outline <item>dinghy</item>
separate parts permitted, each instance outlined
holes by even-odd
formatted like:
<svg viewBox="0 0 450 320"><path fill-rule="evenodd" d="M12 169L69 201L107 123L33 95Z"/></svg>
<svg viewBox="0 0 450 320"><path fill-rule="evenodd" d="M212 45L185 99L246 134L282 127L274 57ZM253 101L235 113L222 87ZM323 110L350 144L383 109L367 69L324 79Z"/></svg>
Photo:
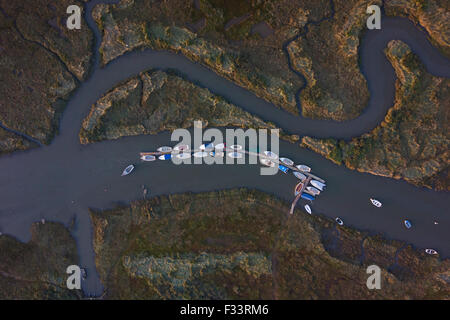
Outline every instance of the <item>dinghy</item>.
<svg viewBox="0 0 450 320"><path fill-rule="evenodd" d="M437 255L438 253L436 250L432 249L425 249L425 252L428 254L433 255Z"/></svg>
<svg viewBox="0 0 450 320"><path fill-rule="evenodd" d="M316 198L315 197L306 193L302 193L301 196L301 198L307 200L312 201Z"/></svg>
<svg viewBox="0 0 450 320"><path fill-rule="evenodd" d="M310 186L306 187L306 188L310 193L311 191L311 194L315 196L320 194L320 191L314 187Z"/></svg>
<svg viewBox="0 0 450 320"><path fill-rule="evenodd" d="M242 146L240 145L232 145L231 144L230 149L236 151L242 150Z"/></svg>
<svg viewBox="0 0 450 320"><path fill-rule="evenodd" d="M278 169L279 167L279 170L286 174L289 172L289 168L286 167L280 164L279 163Z"/></svg>
<svg viewBox="0 0 450 320"><path fill-rule="evenodd" d="M341 220L338 216L335 220L339 225L343 225L344 224L342 220L342 218Z"/></svg>
<svg viewBox="0 0 450 320"><path fill-rule="evenodd" d="M172 158L172 155L170 154L166 154L159 156L158 159L161 160L167 160Z"/></svg>
<svg viewBox="0 0 450 320"><path fill-rule="evenodd" d="M297 171L293 171L293 174L294 176L302 181L306 180L306 176L303 174Z"/></svg>
<svg viewBox="0 0 450 320"><path fill-rule="evenodd" d="M321 191L325 188L326 184L320 182L316 180L311 180L311 185Z"/></svg>
<svg viewBox="0 0 450 320"><path fill-rule="evenodd" d="M404 220L404 223L407 229L410 229L412 226L411 222L408 220Z"/></svg>
<svg viewBox="0 0 450 320"><path fill-rule="evenodd" d="M223 150L225 148L225 144L223 143L219 143L221 144L217 144L215 147L216 150Z"/></svg>
<svg viewBox="0 0 450 320"><path fill-rule="evenodd" d="M280 161L284 164L288 166L293 166L294 164L294 163L291 159L282 157L281 159L280 157Z"/></svg>
<svg viewBox="0 0 450 320"><path fill-rule="evenodd" d="M208 156L208 153L203 151L199 151L201 152L196 152L192 155L196 158L202 158Z"/></svg>
<svg viewBox="0 0 450 320"><path fill-rule="evenodd" d="M214 150L214 143L209 143L207 144L203 144L198 148L201 150L209 151Z"/></svg>
<svg viewBox="0 0 450 320"><path fill-rule="evenodd" d="M212 157L224 157L224 152L220 151L212 151L208 154Z"/></svg>
<svg viewBox="0 0 450 320"><path fill-rule="evenodd" d="M379 201L375 199L371 198L370 199L371 203L375 206L379 208L382 207L382 203Z"/></svg>
<svg viewBox="0 0 450 320"><path fill-rule="evenodd" d="M123 171L121 175L121 176L125 176L130 174L134 169L135 168L134 165L130 165L126 167Z"/></svg>
<svg viewBox="0 0 450 320"><path fill-rule="evenodd" d="M301 171L304 172L310 172L311 170L312 169L308 166L304 165L297 165L296 168Z"/></svg>
<svg viewBox="0 0 450 320"><path fill-rule="evenodd" d="M303 187L304 183L301 182L299 183L295 186L294 193L294 195L297 196L299 194Z"/></svg>
<svg viewBox="0 0 450 320"><path fill-rule="evenodd" d="M267 159L260 159L260 163L266 166L271 167L275 167L275 163L274 162Z"/></svg>
<svg viewBox="0 0 450 320"><path fill-rule="evenodd" d="M312 211L309 205L305 205L304 207L307 212L307 213L312 214Z"/></svg>
<svg viewBox="0 0 450 320"><path fill-rule="evenodd" d="M159 152L167 153L172 151L172 147L167 146L164 146L160 147L156 150Z"/></svg>
<svg viewBox="0 0 450 320"><path fill-rule="evenodd" d="M146 161L155 161L156 159L156 157L152 155L142 155L140 158L141 160Z"/></svg>
<svg viewBox="0 0 450 320"><path fill-rule="evenodd" d="M242 158L242 154L238 152L230 152L229 154L228 152L228 156L231 158L235 158L238 159Z"/></svg>
<svg viewBox="0 0 450 320"><path fill-rule="evenodd" d="M265 156L269 157L271 159L278 159L278 155L270 151L265 151L263 152Z"/></svg>

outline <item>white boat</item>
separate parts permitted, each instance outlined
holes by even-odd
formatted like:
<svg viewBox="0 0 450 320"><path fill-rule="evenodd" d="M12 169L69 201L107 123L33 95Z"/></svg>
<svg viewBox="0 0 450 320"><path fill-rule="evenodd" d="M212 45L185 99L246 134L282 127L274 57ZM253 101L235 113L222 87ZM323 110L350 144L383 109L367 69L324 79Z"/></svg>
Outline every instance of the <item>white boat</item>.
<svg viewBox="0 0 450 320"><path fill-rule="evenodd" d="M311 186L307 186L306 188L310 193L311 191L311 194L315 196L320 194L320 190L316 189L316 188Z"/></svg>
<svg viewBox="0 0 450 320"><path fill-rule="evenodd" d="M220 151L212 151L208 154L212 157L224 157L224 152Z"/></svg>
<svg viewBox="0 0 450 320"><path fill-rule="evenodd" d="M167 146L164 146L160 147L156 150L159 152L163 152L165 153L170 152L172 151L172 147Z"/></svg>
<svg viewBox="0 0 450 320"><path fill-rule="evenodd" d="M242 146L240 145L232 145L231 144L230 149L236 151L242 150Z"/></svg>
<svg viewBox="0 0 450 320"><path fill-rule="evenodd" d="M225 148L225 144L223 143L219 143L221 144L217 144L215 147L216 150L223 150Z"/></svg>
<svg viewBox="0 0 450 320"><path fill-rule="evenodd" d="M294 176L302 181L304 181L307 177L303 174L297 171L293 171L293 174Z"/></svg>
<svg viewBox="0 0 450 320"><path fill-rule="evenodd" d="M312 186L316 188L322 192L325 187L327 185L316 180L311 180L310 182Z"/></svg>
<svg viewBox="0 0 450 320"><path fill-rule="evenodd" d="M266 159L261 159L260 157L260 163L266 166L271 167L275 167L275 163L273 161Z"/></svg>
<svg viewBox="0 0 450 320"><path fill-rule="evenodd" d="M378 200L371 198L370 199L371 203L375 206L379 208L382 207L382 203Z"/></svg>
<svg viewBox="0 0 450 320"><path fill-rule="evenodd" d="M344 224L342 218L341 220L338 216L335 220L339 225L343 225Z"/></svg>
<svg viewBox="0 0 450 320"><path fill-rule="evenodd" d="M140 158L141 160L146 161L155 161L156 159L156 157L152 155L142 155Z"/></svg>
<svg viewBox="0 0 450 320"><path fill-rule="evenodd" d="M125 176L131 173L134 169L135 168L134 165L130 165L126 167L123 171L121 175L121 176Z"/></svg>
<svg viewBox="0 0 450 320"><path fill-rule="evenodd" d="M288 166L293 166L294 164L294 163L291 159L282 157L281 159L280 157L280 161L284 164Z"/></svg>
<svg viewBox="0 0 450 320"><path fill-rule="evenodd" d="M271 159L278 159L278 155L270 151L265 151L263 152L265 156L269 157Z"/></svg>
<svg viewBox="0 0 450 320"><path fill-rule="evenodd" d="M304 207L307 212L307 213L312 214L312 211L309 205L308 204L304 206Z"/></svg>
<svg viewBox="0 0 450 320"><path fill-rule="evenodd" d="M202 158L208 156L208 153L203 151L199 151L201 152L196 152L192 155L197 158Z"/></svg>
<svg viewBox="0 0 450 320"><path fill-rule="evenodd" d="M228 156L231 158L234 158L238 159L242 158L242 153L236 152L230 152L229 154L228 152Z"/></svg>
<svg viewBox="0 0 450 320"><path fill-rule="evenodd" d="M436 250L432 249L425 249L425 252L428 254L433 255L437 255L438 253Z"/></svg>
<svg viewBox="0 0 450 320"><path fill-rule="evenodd" d="M183 159L181 160L186 159L187 159L191 157L191 153L182 153L175 156L179 159Z"/></svg>
<svg viewBox="0 0 450 320"><path fill-rule="evenodd" d="M182 145L178 145L173 148L174 151L186 151L190 150L190 149L189 145L185 145L181 144Z"/></svg>
<svg viewBox="0 0 450 320"><path fill-rule="evenodd" d="M310 172L311 170L312 169L308 166L304 165L297 165L296 168L301 171L304 172Z"/></svg>
<svg viewBox="0 0 450 320"><path fill-rule="evenodd" d="M209 151L214 150L214 143L209 143L207 144L203 144L198 148L201 150Z"/></svg>
<svg viewBox="0 0 450 320"><path fill-rule="evenodd" d="M172 158L172 155L170 154L166 154L159 156L158 159L161 160L167 160Z"/></svg>

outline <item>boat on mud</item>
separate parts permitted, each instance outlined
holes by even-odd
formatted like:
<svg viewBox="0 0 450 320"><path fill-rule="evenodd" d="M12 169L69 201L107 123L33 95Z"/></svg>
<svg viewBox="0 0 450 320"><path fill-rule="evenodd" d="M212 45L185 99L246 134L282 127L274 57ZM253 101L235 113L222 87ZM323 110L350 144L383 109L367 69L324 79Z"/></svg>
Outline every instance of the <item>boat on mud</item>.
<svg viewBox="0 0 450 320"><path fill-rule="evenodd" d="M338 224L342 226L344 224L343 220L338 217L334 220L338 223Z"/></svg>
<svg viewBox="0 0 450 320"><path fill-rule="evenodd" d="M378 200L371 198L370 199L371 203L375 206L379 208L382 207L382 203Z"/></svg>
<svg viewBox="0 0 450 320"><path fill-rule="evenodd" d="M125 176L130 174L134 169L135 168L134 165L130 165L126 167L123 171L121 175L121 176Z"/></svg>
<svg viewBox="0 0 450 320"><path fill-rule="evenodd" d="M425 249L425 252L428 254L433 255L437 255L438 253L436 250L428 248L429 249Z"/></svg>
<svg viewBox="0 0 450 320"><path fill-rule="evenodd" d="M316 188L311 186L307 186L306 189L308 191L313 195L315 196L320 194L320 190L319 190Z"/></svg>
<svg viewBox="0 0 450 320"><path fill-rule="evenodd" d="M307 213L312 214L312 211L309 205L307 203L304 207L307 212Z"/></svg>
<svg viewBox="0 0 450 320"><path fill-rule="evenodd" d="M303 172L310 172L311 170L312 169L308 166L301 164L303 165L298 165L295 167L299 170Z"/></svg>
<svg viewBox="0 0 450 320"><path fill-rule="evenodd" d="M323 191L323 190L326 186L327 185L319 181L315 180L311 180L310 183L312 186L321 191Z"/></svg>
<svg viewBox="0 0 450 320"><path fill-rule="evenodd" d="M161 160L168 160L172 158L172 155L170 154L166 154L159 156L158 159Z"/></svg>
<svg viewBox="0 0 450 320"><path fill-rule="evenodd" d="M269 158L274 160L278 159L278 155L270 151L265 151L263 152L265 156Z"/></svg>
<svg viewBox="0 0 450 320"><path fill-rule="evenodd" d="M156 150L159 152L167 153L172 151L172 147L168 146L164 146L160 147Z"/></svg>
<svg viewBox="0 0 450 320"><path fill-rule="evenodd" d="M283 157L279 159L282 163L288 166L293 166L294 164L294 163L291 159Z"/></svg>
<svg viewBox="0 0 450 320"><path fill-rule="evenodd" d="M305 177L307 176L297 171L293 171L293 175L297 178L302 181L306 180L307 177Z"/></svg>
<svg viewBox="0 0 450 320"><path fill-rule="evenodd" d="M139 158L143 161L155 161L156 159L157 158L153 155L143 155Z"/></svg>

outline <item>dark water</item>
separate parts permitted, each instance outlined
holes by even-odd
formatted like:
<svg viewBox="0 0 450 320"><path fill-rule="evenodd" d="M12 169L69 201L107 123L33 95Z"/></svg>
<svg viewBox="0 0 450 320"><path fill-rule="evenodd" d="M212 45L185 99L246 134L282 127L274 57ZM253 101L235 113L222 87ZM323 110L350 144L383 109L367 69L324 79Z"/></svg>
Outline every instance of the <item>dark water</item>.
<svg viewBox="0 0 450 320"><path fill-rule="evenodd" d="M364 38L360 52L363 72L368 81L371 97L368 107L359 118L346 122L318 121L294 117L280 110L204 67L176 54L149 50L127 54L112 62L105 69L98 69L98 59L92 77L79 88L71 100L61 122L61 132L50 146L0 157L0 231L14 236L23 241L30 240L30 224L43 218L68 224L75 218L76 226L73 232L78 242L81 265L88 268L88 279L82 285L86 294L99 295L103 289L97 274L92 246L92 231L87 208L109 208L120 202L128 202L142 197L142 184L150 188L150 196L190 191L197 192L237 187L254 188L271 193L290 201L293 197L293 188L297 180L291 175L259 176L259 166L241 165L194 165L176 166L170 162L138 163L139 151L153 150L162 145L170 144L170 132L152 136L139 136L81 146L78 140L79 125L94 102L117 83L148 68L173 69L248 111L274 122L291 133L321 137L349 138L368 131L374 127L384 118L386 111L393 103L395 75L382 50L390 39L402 39L418 54L431 74L450 77L450 65L427 40L425 35L404 18L384 18L381 31L369 31ZM436 248L444 258L450 255L450 218L448 214L450 199L449 194L415 187L404 182L356 172L337 166L314 153L282 141L279 153L297 162L311 165L314 173L326 180L328 188L312 205L313 212L323 214L331 218L341 217L345 224L356 228L384 234L388 238L403 240L422 248ZM123 168L131 163L137 164L135 171L128 177L120 177ZM368 203L371 196L380 199L384 205L381 210ZM407 231L401 222L406 218L410 219L415 227ZM89 26L96 28L89 17ZM432 223L439 220L438 226Z"/></svg>

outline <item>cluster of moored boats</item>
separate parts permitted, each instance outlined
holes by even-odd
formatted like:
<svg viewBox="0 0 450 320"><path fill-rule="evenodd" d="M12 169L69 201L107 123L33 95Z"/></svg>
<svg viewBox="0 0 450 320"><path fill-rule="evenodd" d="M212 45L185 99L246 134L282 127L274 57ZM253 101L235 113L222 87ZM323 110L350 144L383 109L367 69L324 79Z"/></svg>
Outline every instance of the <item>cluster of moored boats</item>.
<svg viewBox="0 0 450 320"><path fill-rule="evenodd" d="M304 164L296 165L291 159L284 157L280 157L271 151L264 151L262 158L260 153L259 160L261 164L270 167L278 166L279 170L286 174L292 170L293 175L301 181L294 187L294 193L296 197L300 195L301 199L312 201L325 189L326 185L324 180L311 174L311 167ZM144 152L140 154L140 160L148 162L158 160L168 160L174 157L183 160L191 157L202 158L210 156L213 157L222 157L227 156L238 159L243 157L243 148L239 145L233 145L228 147L223 143L215 145L211 143L200 145L199 150L191 150L189 145L178 145L174 147L166 146L159 147L156 152ZM122 176L129 175L136 167L132 164L123 169ZM378 199L370 198L371 204L378 208L382 208L382 204ZM404 220L404 225L408 230L413 226L410 220ZM433 249L424 249L427 254L436 255L437 251ZM312 214L312 209L307 203L304 207L307 213ZM335 222L340 225L344 225L343 219L336 217Z"/></svg>

